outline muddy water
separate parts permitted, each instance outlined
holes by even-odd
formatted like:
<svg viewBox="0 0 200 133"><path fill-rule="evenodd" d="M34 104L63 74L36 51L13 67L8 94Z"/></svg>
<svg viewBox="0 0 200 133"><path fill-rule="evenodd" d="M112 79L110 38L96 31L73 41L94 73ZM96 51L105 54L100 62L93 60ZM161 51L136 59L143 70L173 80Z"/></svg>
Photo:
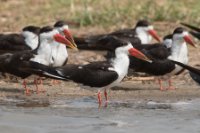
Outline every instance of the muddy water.
<svg viewBox="0 0 200 133"><path fill-rule="evenodd" d="M0 132L3 133L64 133L68 132L73 133L89 133L87 132L103 133L107 132L112 133L120 133L122 132L131 133L135 132L140 133L170 133L193 133L200 132L200 100L180 101L171 103L167 102L160 103L152 101L145 102L137 101L110 101L109 106L106 108L103 107L99 109L97 107L96 99L89 97L84 97L71 100L60 99L51 101L43 107L41 106L35 107L27 106L23 106L24 101L9 99L5 99L11 104L7 105L0 105Z"/></svg>

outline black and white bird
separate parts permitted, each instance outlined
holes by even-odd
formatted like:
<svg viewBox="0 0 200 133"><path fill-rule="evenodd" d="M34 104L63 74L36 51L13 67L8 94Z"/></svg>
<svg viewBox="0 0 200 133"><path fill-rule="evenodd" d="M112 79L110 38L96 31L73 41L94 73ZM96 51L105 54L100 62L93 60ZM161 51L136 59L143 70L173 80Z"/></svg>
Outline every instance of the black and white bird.
<svg viewBox="0 0 200 133"><path fill-rule="evenodd" d="M179 27L174 30L172 40L171 50L170 51L167 47L163 47L163 45L147 45L142 48L138 48L154 62L150 63L146 62L139 60L133 57L130 57L130 68L136 71L137 72L144 72L150 74L150 75L159 76L159 78L160 90L164 90L161 79L168 79L169 83L169 85L168 89L172 89L174 88L171 83L170 76L178 74L184 70L181 66L177 66L171 61L169 59L181 62L182 63L187 64L188 62L188 51L187 47L186 42L192 45L193 46L195 46L190 37L189 36L188 32L183 29L184 28Z"/></svg>
<svg viewBox="0 0 200 133"><path fill-rule="evenodd" d="M43 64L48 65L53 62L52 61L51 54L49 50L51 49L49 45L50 43L54 43L54 41L55 41L68 45L72 45L69 40L66 39L66 38L59 34L59 32L50 27L44 27L40 30L38 46L36 49L32 50L21 51L16 53L6 53L2 55L0 55L0 71L15 75L15 76L20 77L23 79L24 79L32 74L24 71L23 66L27 66L31 65L25 62L29 61L35 62ZM26 87L26 82L25 79L23 83L26 91L24 92L28 95L30 94L30 90Z"/></svg>
<svg viewBox="0 0 200 133"><path fill-rule="evenodd" d="M105 61L93 62L89 64L85 65L78 65L68 64L62 67L55 67L57 68L50 67L36 63L32 63L31 68L27 68L26 70L32 73L38 74L38 75L50 77L58 79L67 80L71 80L78 83L95 88L98 90L98 101L100 106L101 104L101 94L100 90L104 88L104 92L106 100L107 102L107 94L106 89L115 86L122 81L122 80L126 75L128 71L129 63L129 59L128 55L135 56L135 57L146 61L150 61L146 56L134 48L130 42L127 42L119 39L115 37L113 37L113 43L115 43L115 45L113 45L112 49L108 49L110 50L115 51L115 57L109 60Z"/></svg>
<svg viewBox="0 0 200 133"><path fill-rule="evenodd" d="M131 42L132 45L135 46L143 44L150 44L152 37L156 39L158 41L160 41L160 39L157 34L152 25L150 25L148 21L144 20L139 20L135 27L136 28L129 29L125 29L117 31L111 33L98 35L90 36L83 38L76 37L74 38L77 45L79 49L94 50L107 50L107 46L108 47L113 44L110 39L110 36L114 36L127 41Z"/></svg>
<svg viewBox="0 0 200 133"><path fill-rule="evenodd" d="M38 36L40 29L40 27L34 26L27 26L22 29L22 33L20 34L15 33L9 34L0 34L0 49L1 53L5 53L9 51L10 52L17 52L23 50L32 50L36 48L37 48L38 44Z"/></svg>
<svg viewBox="0 0 200 133"><path fill-rule="evenodd" d="M70 41L71 45L66 46L58 42L55 42L50 45L51 47L51 52L53 61L54 60L53 64L50 65L54 67L62 66L66 64L68 60L68 56L67 47L74 49L78 50L77 49L77 47L71 34L69 30L69 28L66 22L64 21L57 21L54 25L54 29L56 30L62 35L66 37L66 39Z"/></svg>

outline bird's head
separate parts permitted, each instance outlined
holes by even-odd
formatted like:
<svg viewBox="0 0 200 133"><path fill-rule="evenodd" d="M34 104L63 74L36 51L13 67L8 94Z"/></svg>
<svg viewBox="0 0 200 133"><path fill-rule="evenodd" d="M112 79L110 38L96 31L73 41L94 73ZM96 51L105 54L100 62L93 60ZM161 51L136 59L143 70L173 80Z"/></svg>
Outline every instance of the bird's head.
<svg viewBox="0 0 200 133"><path fill-rule="evenodd" d="M136 31L136 32L142 41L144 39L143 37L144 35L149 36L150 39L150 36L157 40L159 42L161 41L157 33L154 29L153 25L151 25L148 21L144 20L139 20L136 25L135 27ZM148 42L141 42L144 43L150 43Z"/></svg>
<svg viewBox="0 0 200 133"><path fill-rule="evenodd" d="M70 41L72 45L69 46L70 48L78 50L77 49L77 45L76 45L72 35L69 29L69 28L68 24L64 21L58 21L54 24L54 28L57 29L60 34L66 36L64 37Z"/></svg>
<svg viewBox="0 0 200 133"><path fill-rule="evenodd" d="M191 45L191 46L196 47L193 41L192 40L191 36L189 35L188 31L187 31L183 28L181 27L179 27L175 29L173 33L173 41L185 42Z"/></svg>

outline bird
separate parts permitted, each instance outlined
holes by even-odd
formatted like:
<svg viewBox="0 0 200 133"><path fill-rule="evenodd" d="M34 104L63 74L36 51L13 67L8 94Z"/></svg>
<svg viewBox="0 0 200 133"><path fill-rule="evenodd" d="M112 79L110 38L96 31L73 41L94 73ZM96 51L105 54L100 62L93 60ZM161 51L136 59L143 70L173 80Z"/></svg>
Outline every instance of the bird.
<svg viewBox="0 0 200 133"><path fill-rule="evenodd" d="M115 36L121 39L123 39L130 42L134 46L144 44L149 44L151 41L153 36L156 40L160 42L160 39L153 27L148 21L144 20L139 20L141 21L138 21L135 27L136 28L129 29L125 29L112 32L111 33L98 35L90 36L84 38L78 37L74 37L74 39L79 49L94 50L106 50L107 48L108 47L114 43L110 42L110 36Z"/></svg>
<svg viewBox="0 0 200 133"><path fill-rule="evenodd" d="M32 50L36 48L38 44L38 36L40 29L41 28L36 26L30 25L28 26L27 26L22 29L22 33L18 34L17 33L5 34L0 34L0 49L1 53L5 53L9 51L9 52L13 52L25 50Z"/></svg>
<svg viewBox="0 0 200 133"><path fill-rule="evenodd" d="M66 45L61 44L61 43L68 44L67 47L74 48L72 49L77 49L76 46L76 45L73 40L72 36L66 28L65 26L61 27L55 26L54 24L54 28L50 26L46 26L41 29L41 32L45 31L54 33L55 32L64 35L66 39L63 41L69 41L67 42L62 42L62 40L56 41L54 41L51 43L50 44L48 39L47 41L49 45L48 46L45 40L44 41L44 45L41 41L41 46L37 50L38 55L34 55L36 56L30 60L33 61L35 61L45 65L52 66L64 66L68 59L68 54L67 52ZM42 81L40 77L39 78L35 78L35 82L36 86L37 86L38 79L40 82L41 85L42 83ZM43 92L42 89L40 89L37 87L37 93ZM57 82L54 80L51 82L54 84ZM40 38L43 38L43 36L40 36ZM59 29L57 28L61 28ZM61 29L62 28L62 31ZM63 32L65 33L62 33Z"/></svg>
<svg viewBox="0 0 200 133"><path fill-rule="evenodd" d="M66 64L68 60L68 56L67 47L69 47L73 49L78 50L70 31L69 32L69 28L66 22L61 20L59 21L57 21L54 25L54 29L58 31L59 33L60 34L66 37L66 39L70 40L71 45L66 46L60 43L56 42L53 45L53 43L49 46L51 46L52 53L52 57L54 61L54 63L50 65L54 67L62 66Z"/></svg>
<svg viewBox="0 0 200 133"><path fill-rule="evenodd" d="M130 57L130 67L128 68L132 69L137 72L143 72L151 75L158 76L158 78L160 86L160 90L165 90L162 85L162 79L168 79L169 87L166 89L174 89L171 82L170 77L170 76L178 74L183 71L182 67L177 66L172 62L169 59L178 61L183 63L186 64L188 63L188 52L187 48L186 43L191 44L193 46L195 46L191 38L186 30L181 27L179 27L174 30L172 37L172 46L169 50L166 46L158 44L156 45L142 45L137 49L142 52L154 62L151 63L145 62L136 58L132 57Z"/></svg>
<svg viewBox="0 0 200 133"><path fill-rule="evenodd" d="M182 62L174 61L172 59L172 62L188 70L190 74L190 75L194 81L196 81L200 86L200 70L191 66L181 63Z"/></svg>
<svg viewBox="0 0 200 133"><path fill-rule="evenodd" d="M32 74L27 72L26 72L22 69L23 67L23 65L28 65L21 60L23 60L41 63L42 64L49 65L52 61L50 51L49 52L50 48L49 43L54 43L54 41L55 41L66 44L67 45L72 45L69 40L66 39L66 38L59 34L59 32L50 27L44 27L40 29L39 39L37 48L33 50L29 50L21 51L13 53L5 53L1 55L0 54L1 63L0 70L1 72L5 72L16 76L21 78L24 79L23 84L24 84L25 92L26 95L30 95L30 89L26 87L26 82L25 78L26 78ZM37 88L37 83L36 86Z"/></svg>
<svg viewBox="0 0 200 133"><path fill-rule="evenodd" d="M92 62L88 64L84 65L67 64L67 65L60 67L51 67L40 64L36 62L31 62L31 67L23 68L27 71L35 74L63 80L71 80L77 83L83 84L84 86L88 86L92 89L97 89L98 91L98 96L97 94L99 106L101 106L102 102L101 93L102 88L104 91L105 99L107 104L108 99L106 90L111 87L115 86L122 81L122 80L126 75L128 71L129 63L129 59L128 55L134 56L140 59L151 62L146 56L134 48L133 47L131 43L120 39L116 37L113 37L112 40L115 45L113 45L112 49L108 49L114 51L115 51L115 57L109 60L103 61Z"/></svg>

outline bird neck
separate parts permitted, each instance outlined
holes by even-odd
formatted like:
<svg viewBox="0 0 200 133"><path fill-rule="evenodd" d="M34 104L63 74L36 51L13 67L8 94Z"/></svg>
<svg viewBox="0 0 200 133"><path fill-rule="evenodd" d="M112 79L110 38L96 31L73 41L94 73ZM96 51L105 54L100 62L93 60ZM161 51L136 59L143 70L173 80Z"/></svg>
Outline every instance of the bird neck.
<svg viewBox="0 0 200 133"><path fill-rule="evenodd" d="M163 43L169 50L172 46L172 39L165 39L164 41L163 39Z"/></svg>
<svg viewBox="0 0 200 133"><path fill-rule="evenodd" d="M51 48L48 40L46 39L42 39L41 41L40 39L40 44L37 50L37 54L50 54L51 52Z"/></svg>
<svg viewBox="0 0 200 133"><path fill-rule="evenodd" d="M55 67L60 66L62 66L64 62L66 62L67 57L68 59L68 54L66 46L63 44L58 43L57 45L56 43L57 46L53 48L54 47L50 47L52 48L52 57L54 58L54 62L53 66Z"/></svg>
<svg viewBox="0 0 200 133"><path fill-rule="evenodd" d="M117 51L115 51L116 56L111 60L113 66L115 71L118 73L119 77L123 78L121 80L127 75L129 64L129 58L127 53L120 53Z"/></svg>
<svg viewBox="0 0 200 133"><path fill-rule="evenodd" d="M26 37L25 40L26 44L33 50L37 48L38 46L38 40L39 42L38 36L35 35L35 36Z"/></svg>
<svg viewBox="0 0 200 133"><path fill-rule="evenodd" d="M136 32L141 41L142 44L149 44L151 42L152 38L149 34L150 33L148 33L142 29L140 28L136 28Z"/></svg>
<svg viewBox="0 0 200 133"><path fill-rule="evenodd" d="M181 62L182 63L187 64L188 62L188 49L185 41L181 40L174 40L172 46L171 50L172 54L171 53L170 59Z"/></svg>

